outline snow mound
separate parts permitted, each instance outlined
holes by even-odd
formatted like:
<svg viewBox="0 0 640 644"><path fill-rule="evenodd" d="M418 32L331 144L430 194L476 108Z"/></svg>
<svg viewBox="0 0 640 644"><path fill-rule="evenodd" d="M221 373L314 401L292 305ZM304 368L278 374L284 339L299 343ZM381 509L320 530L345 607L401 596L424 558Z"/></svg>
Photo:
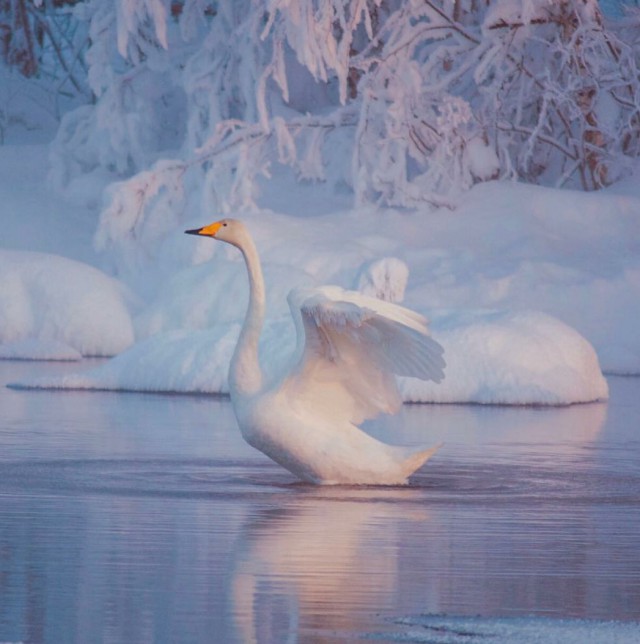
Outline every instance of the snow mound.
<svg viewBox="0 0 640 644"><path fill-rule="evenodd" d="M415 402L505 404L525 405L530 404L557 405L602 400L608 398L608 386L602 374L595 351L588 341L571 327L548 315L533 311L487 311L463 312L458 311L431 316L431 333L444 347L447 364L445 379L441 384L410 378L401 379L401 389L404 401Z"/></svg>
<svg viewBox="0 0 640 644"><path fill-rule="evenodd" d="M397 624L409 627L405 633L396 635L385 633L385 638L394 641L437 644L475 644L481 642L485 644L536 644L599 644L603 642L614 642L618 644L633 644L637 642L640 631L640 624L636 622L628 623L609 621L578 619L563 619L532 617L494 618L427 615L395 620Z"/></svg>
<svg viewBox="0 0 640 644"><path fill-rule="evenodd" d="M494 150L477 137L468 142L465 153L467 164L472 175L477 179L484 181L498 177L500 170L500 162L498 157Z"/></svg>
<svg viewBox="0 0 640 644"><path fill-rule="evenodd" d="M608 398L607 384L601 373L596 355L590 344L573 329L544 314L532 312L457 312L438 315L431 324L432 334L445 348L446 369L444 382L439 384L413 379L401 379L400 385L404 400L412 402L468 402L502 404L568 404ZM15 385L24 388L96 389L171 392L228 393L227 371L240 328L238 323L216 325L211 329L188 331L170 331L152 336L106 363L87 372L35 379ZM277 372L293 350L295 342L293 325L288 318L267 322L261 347L261 361L272 372Z"/></svg>
<svg viewBox="0 0 640 644"><path fill-rule="evenodd" d="M127 296L123 286L97 269L77 261L49 254L1 250L0 258L0 344L11 343L31 339L47 343L61 343L83 355L114 355L129 347L134 339L132 322L126 303ZM14 350L21 345L13 344L13 357L33 357L33 345L22 345L26 352L21 356Z"/></svg>
<svg viewBox="0 0 640 644"><path fill-rule="evenodd" d="M40 360L45 361L78 361L82 359L82 355L75 349L61 342L55 341L45 341L33 338L21 340L4 344L0 344L0 359Z"/></svg>
<svg viewBox="0 0 640 644"><path fill-rule="evenodd" d="M10 385L19 388L97 390L196 393L228 393L227 370L239 332L239 325L222 325L213 331L172 331L159 334L138 343L109 361L91 370L50 377L40 377L24 383Z"/></svg>

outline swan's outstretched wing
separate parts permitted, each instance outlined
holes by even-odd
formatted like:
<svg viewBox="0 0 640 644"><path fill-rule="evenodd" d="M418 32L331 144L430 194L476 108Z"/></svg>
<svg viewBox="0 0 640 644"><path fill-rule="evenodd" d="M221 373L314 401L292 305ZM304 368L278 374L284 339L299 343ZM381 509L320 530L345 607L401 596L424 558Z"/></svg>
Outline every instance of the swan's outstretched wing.
<svg viewBox="0 0 640 644"><path fill-rule="evenodd" d="M445 365L442 346L429 336L426 321L422 316L403 307L336 287L323 287L316 289L295 289L289 296L289 303L296 325L298 335L295 365L283 385L284 390L291 395L292 404L304 405L309 413L357 424L382 412L391 413L399 409L401 402L395 376L411 376L439 382L443 379Z"/></svg>

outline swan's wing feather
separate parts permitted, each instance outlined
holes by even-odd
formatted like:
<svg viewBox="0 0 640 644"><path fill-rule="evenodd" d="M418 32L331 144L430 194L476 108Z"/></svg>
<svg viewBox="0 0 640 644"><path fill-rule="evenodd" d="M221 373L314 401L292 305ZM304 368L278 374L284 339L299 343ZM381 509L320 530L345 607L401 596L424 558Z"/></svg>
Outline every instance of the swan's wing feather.
<svg viewBox="0 0 640 644"><path fill-rule="evenodd" d="M285 385L298 403L308 406L310 413L323 414L357 423L383 412L390 413L397 411L401 403L395 376L411 376L438 382L444 377L443 349L428 333L425 318L403 307L336 287L323 287L318 289L299 289L290 293L289 302L298 332L296 360L295 365Z"/></svg>

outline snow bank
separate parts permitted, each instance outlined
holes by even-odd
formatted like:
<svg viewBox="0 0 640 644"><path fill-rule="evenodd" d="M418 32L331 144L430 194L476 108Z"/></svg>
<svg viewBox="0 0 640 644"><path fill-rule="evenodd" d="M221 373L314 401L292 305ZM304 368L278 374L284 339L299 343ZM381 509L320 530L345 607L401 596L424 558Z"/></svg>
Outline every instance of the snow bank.
<svg viewBox="0 0 640 644"><path fill-rule="evenodd" d="M608 398L608 390L593 349L577 332L549 316L534 312L439 313L431 323L432 335L444 345L447 364L445 381L439 384L413 379L401 379L401 389L405 402L468 402L492 404L567 404ZM219 324L212 330L172 331L158 334L138 344L109 362L87 372L35 379L17 385L21 387L219 393L228 393L227 370L239 332L240 324ZM267 323L261 348L262 363L273 372L283 365L295 346L294 328L287 319Z"/></svg>
<svg viewBox="0 0 640 644"><path fill-rule="evenodd" d="M34 338L0 344L0 359L40 360L45 361L78 361L82 359L82 354L71 347L61 342L55 341L45 341Z"/></svg>
<svg viewBox="0 0 640 644"><path fill-rule="evenodd" d="M264 265L270 318L276 319L287 312L286 293L295 286L335 284L402 301L415 310L540 310L574 328L595 347L603 371L618 374L640 373L640 335L636 330L640 309L640 183L616 186L596 194L502 182L478 184L466 195L457 211L440 210L409 213L388 209L339 211L305 217L315 194L314 187L296 186L287 191L289 214L264 211L238 214L252 231ZM246 299L246 277L239 252L209 239L196 239L183 234L183 230L211 222L216 216L197 214L145 251L148 263L140 268L138 256L128 258L151 284L144 294L149 302L134 322L138 339L160 332L188 328L200 329L242 320Z"/></svg>
<svg viewBox="0 0 640 644"><path fill-rule="evenodd" d="M57 376L37 377L25 382L11 383L12 387L22 388L107 390L124 391L198 393L228 393L227 369L239 332L239 325L228 325L209 331L173 331L160 334L140 342L121 354L91 370Z"/></svg>
<svg viewBox="0 0 640 644"><path fill-rule="evenodd" d="M3 351L6 357L35 357L39 353L50 354L60 350L60 344L65 346L63 354L73 350L83 355L114 355L128 348L134 340L132 322L126 303L126 290L118 282L92 267L76 261L52 255L20 251L0 251L0 344L13 343ZM45 343L59 343L44 349L42 344L14 344L29 339Z"/></svg>
<svg viewBox="0 0 640 644"><path fill-rule="evenodd" d="M602 372L640 374L640 242L640 182L628 182L594 194L501 182L480 183L464 196L458 210L426 210L408 213L386 209L339 210L345 199L311 183L290 185L282 192L283 181L276 172L264 192L283 212L267 210L235 214L247 222L263 260L268 302L268 333L285 333L286 296L291 287L335 284L392 299L433 318L432 330L446 348L447 380L440 386L407 381L401 384L407 400L559 404L607 397ZM4 357L50 357L68 350L6 344L27 339L62 343L71 351L87 354L117 354L136 341L135 353L127 354L93 372L67 378L64 386L163 391L224 391L233 330L243 320L247 295L246 273L238 250L211 240L184 235L182 231L214 221L216 214L189 213L184 222L170 231L124 246L105 259L141 298L132 323L120 283L85 265L45 255L0 253L0 340ZM30 242L47 251L51 244L72 257L81 257L90 244L86 228L76 226L79 210L67 217L52 200L53 211L45 209L42 188L22 187L14 193L1 175L0 196L6 196L25 216L10 220L3 242L16 247ZM280 337L275 341L265 340L265 351L276 361L294 339ZM9 181L18 185L7 155L0 150L0 169L7 169ZM31 148L20 163L19 148L12 148L21 168L35 157Z"/></svg>
<svg viewBox="0 0 640 644"><path fill-rule="evenodd" d="M592 346L576 331L559 320L538 312L477 311L432 314L430 327L432 334L444 347L447 364L445 380L439 384L413 379L401 379L401 389L404 401L448 403L467 402L489 404L545 404L554 405L601 400L608 398L608 387L600 369L597 356Z"/></svg>
<svg viewBox="0 0 640 644"><path fill-rule="evenodd" d="M384 633L384 640L421 643L442 644L482 643L487 644L532 644L536 643L553 644L599 644L603 642L614 642L618 644L636 644L640 631L640 624L636 622L628 623L609 621L578 619L562 619L530 617L496 618L470 617L461 617L441 615L426 615L399 619L396 623L407 627L406 633L398 634Z"/></svg>
<svg viewBox="0 0 640 644"><path fill-rule="evenodd" d="M640 312L640 184L613 187L598 193L586 193L501 182L478 184L464 198L460 209L445 216L441 211L422 216L422 230L407 238L408 250L399 256L411 267L410 285L405 302L410 307L423 305L441 308L468 309L540 310L561 320L581 333L596 349L602 369L610 374L640 374L640 335L636 330Z"/></svg>

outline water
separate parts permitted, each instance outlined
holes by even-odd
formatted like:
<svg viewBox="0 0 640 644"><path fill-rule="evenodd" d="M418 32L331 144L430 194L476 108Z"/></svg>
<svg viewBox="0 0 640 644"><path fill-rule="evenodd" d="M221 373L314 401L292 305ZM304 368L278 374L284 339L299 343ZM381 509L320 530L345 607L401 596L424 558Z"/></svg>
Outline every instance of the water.
<svg viewBox="0 0 640 644"><path fill-rule="evenodd" d="M369 431L380 437L408 444L446 442L408 488L319 488L296 482L289 474L244 444L237 431L229 401L201 396L174 396L84 392L0 391L0 642L331 642L365 638L392 639L425 614L570 617L631 621L640 617L640 378L611 378L611 402L554 409L465 406L405 406L400 417L372 424ZM0 384L38 373L77 369L77 365L0 362Z"/></svg>

